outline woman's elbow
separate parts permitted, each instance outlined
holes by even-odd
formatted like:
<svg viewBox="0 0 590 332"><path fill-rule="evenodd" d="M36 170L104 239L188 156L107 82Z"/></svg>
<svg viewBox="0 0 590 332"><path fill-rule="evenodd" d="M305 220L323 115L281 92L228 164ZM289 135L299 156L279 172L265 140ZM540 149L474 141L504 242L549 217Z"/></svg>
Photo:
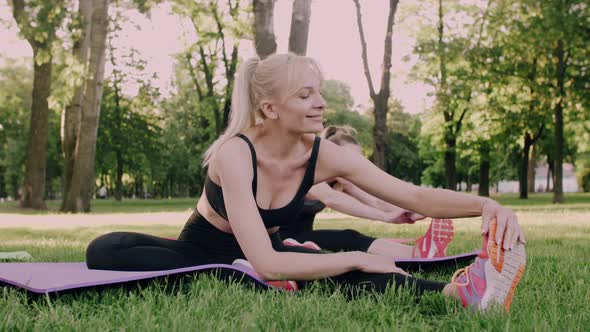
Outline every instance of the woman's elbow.
<svg viewBox="0 0 590 332"><path fill-rule="evenodd" d="M273 250L273 253L254 262L252 262L254 269L259 276L264 280L279 280L282 274L280 261L276 257L277 252Z"/></svg>

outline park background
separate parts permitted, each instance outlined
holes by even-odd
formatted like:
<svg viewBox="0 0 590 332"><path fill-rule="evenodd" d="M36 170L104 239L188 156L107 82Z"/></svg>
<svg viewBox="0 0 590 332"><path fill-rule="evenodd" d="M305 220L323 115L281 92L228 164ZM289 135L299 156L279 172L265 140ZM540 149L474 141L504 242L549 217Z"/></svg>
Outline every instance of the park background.
<svg viewBox="0 0 590 332"><path fill-rule="evenodd" d="M143 198L196 197L201 191L205 173L200 164L203 151L226 127L236 66L246 57L290 50L317 58L326 75L323 93L328 103L324 124L350 124L358 130L365 155L390 174L417 184L473 192L486 196L498 192L518 192L522 199L534 192L554 192L553 201L564 202L563 192L590 191L590 86L588 34L588 4L583 1L530 2L524 1L450 1L402 2L390 7L387 1L359 2L359 12L354 1L256 2L256 11L249 1L115 1L103 10L102 29L90 29L93 17L78 8L78 1L14 1L1 3L2 49L0 56L0 199L19 201L24 208L45 209L45 200L62 200L62 211L88 211L99 187L105 186L109 196L119 200L132 197Z"/></svg>
<svg viewBox="0 0 590 332"><path fill-rule="evenodd" d="M138 231L165 236L177 236L201 192L206 171L201 167L202 153L224 129L231 106L229 98L237 66L251 56L290 51L317 59L326 77L322 92L328 103L324 124L347 124L357 128L365 156L387 172L415 184L459 190L493 198L514 209L527 236L528 269L517 292L511 314L474 315L435 295L417 303L408 294L393 292L348 302L341 293L327 294L323 289L296 296L257 292L202 276L183 286L160 284L130 292L120 289L61 297L33 303L15 289L0 289L0 330L120 329L139 330L192 328L257 330L282 329L401 329L576 330L589 325L590 271L584 259L590 256L590 6L586 0L430 0L426 1L366 0L239 0L217 1L169 0L74 1L0 0L0 251L28 250L36 261L83 261L86 246L93 237L114 230ZM354 228L374 236L415 237L422 234L428 225L392 226L326 212L317 223L320 228ZM456 237L449 254L471 251L480 246L479 218L456 220ZM441 271L426 277L447 281L453 271ZM96 199L102 186L107 189L107 200Z"/></svg>

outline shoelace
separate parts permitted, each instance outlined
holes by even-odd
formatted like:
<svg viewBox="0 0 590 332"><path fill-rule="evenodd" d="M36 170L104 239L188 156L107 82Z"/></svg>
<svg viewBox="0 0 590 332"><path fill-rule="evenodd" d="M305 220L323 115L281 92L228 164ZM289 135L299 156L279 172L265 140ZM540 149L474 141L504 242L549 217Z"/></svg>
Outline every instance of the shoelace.
<svg viewBox="0 0 590 332"><path fill-rule="evenodd" d="M469 285L470 281L469 276L469 272L468 274L470 267L474 264L472 264L468 266L467 267L458 269L453 275L451 279L451 283L457 286L464 287L468 285ZM456 279L461 276L463 272L467 280L463 283L458 282Z"/></svg>

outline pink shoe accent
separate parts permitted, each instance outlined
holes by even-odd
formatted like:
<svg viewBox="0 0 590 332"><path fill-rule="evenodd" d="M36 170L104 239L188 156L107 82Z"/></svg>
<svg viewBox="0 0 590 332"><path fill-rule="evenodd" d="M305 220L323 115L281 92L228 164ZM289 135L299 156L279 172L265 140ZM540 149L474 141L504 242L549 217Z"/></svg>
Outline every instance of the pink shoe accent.
<svg viewBox="0 0 590 332"><path fill-rule="evenodd" d="M452 220L448 219L432 219L431 223L425 234L416 240L414 252L417 248L420 258L425 258L442 257L446 256L446 250L453 238L454 234L454 229ZM418 256L414 253L414 257Z"/></svg>
<svg viewBox="0 0 590 332"><path fill-rule="evenodd" d="M278 281L267 281L266 283L274 288L280 289L288 291L296 291L300 289L295 281L280 280Z"/></svg>
<svg viewBox="0 0 590 332"><path fill-rule="evenodd" d="M268 285L272 287L277 289L281 289L287 291L295 291L299 290L298 284L294 281L288 280L278 280L274 281L265 281ZM259 274L255 271L253 267L247 260L241 259L237 259L233 261L232 265L240 267L247 270L256 277L260 278Z"/></svg>
<svg viewBox="0 0 590 332"><path fill-rule="evenodd" d="M320 251L322 249L315 243L311 241L307 241L303 243L301 243L296 240L291 238L286 238L288 239L283 240L283 244L287 246L297 246Z"/></svg>

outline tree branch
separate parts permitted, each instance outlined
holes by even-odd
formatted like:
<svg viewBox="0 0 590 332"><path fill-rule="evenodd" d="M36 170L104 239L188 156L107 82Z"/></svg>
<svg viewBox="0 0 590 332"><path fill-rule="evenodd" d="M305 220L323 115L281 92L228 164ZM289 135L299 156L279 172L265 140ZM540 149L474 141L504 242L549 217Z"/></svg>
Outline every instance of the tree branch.
<svg viewBox="0 0 590 332"><path fill-rule="evenodd" d="M185 57L188 67L191 78L196 88L197 93L199 98L199 101L201 101L203 97L202 90L198 81L198 77L197 79L196 74L194 67L191 62L191 58L192 58L190 53L186 53Z"/></svg>
<svg viewBox="0 0 590 332"><path fill-rule="evenodd" d="M203 71L205 75L205 79L208 91L206 95L210 97L214 95L214 91L213 76L209 67L206 60L206 55L202 45L199 45L199 51L201 59L201 64Z"/></svg>
<svg viewBox="0 0 590 332"><path fill-rule="evenodd" d="M397 0L390 0L390 6L388 19L385 39L385 43L383 59L383 63L381 83L380 90L379 94L384 94L389 95L390 91L390 83L392 55L392 40L394 20L395 15L399 1Z"/></svg>
<svg viewBox="0 0 590 332"><path fill-rule="evenodd" d="M369 90L371 98L374 99L376 98L376 94L373 85L371 75L369 69L367 55L367 48L361 16L361 12L359 0L353 0L356 7L357 20L357 24L361 41L362 51L362 57L365 75L368 82Z"/></svg>
<svg viewBox="0 0 590 332"><path fill-rule="evenodd" d="M22 35L29 43L34 50L37 46L37 43L34 38L30 38L29 33L27 33L27 29L28 19L25 12L25 0L12 0L13 8L13 16L16 22Z"/></svg>
<svg viewBox="0 0 590 332"><path fill-rule="evenodd" d="M541 136L545 127L545 123L542 123L540 127L535 136L531 139L531 143L534 144Z"/></svg>
<svg viewBox="0 0 590 332"><path fill-rule="evenodd" d="M455 130L455 134L458 134L461 128L464 117L469 109L468 107L465 107L462 112L459 118L456 123Z"/></svg>
<svg viewBox="0 0 590 332"><path fill-rule="evenodd" d="M215 20L218 31L222 45L222 58L224 65L226 74L229 70L229 65L227 57L225 39L225 37L222 24L221 23L217 10L217 6L215 3L211 8L214 20Z"/></svg>

